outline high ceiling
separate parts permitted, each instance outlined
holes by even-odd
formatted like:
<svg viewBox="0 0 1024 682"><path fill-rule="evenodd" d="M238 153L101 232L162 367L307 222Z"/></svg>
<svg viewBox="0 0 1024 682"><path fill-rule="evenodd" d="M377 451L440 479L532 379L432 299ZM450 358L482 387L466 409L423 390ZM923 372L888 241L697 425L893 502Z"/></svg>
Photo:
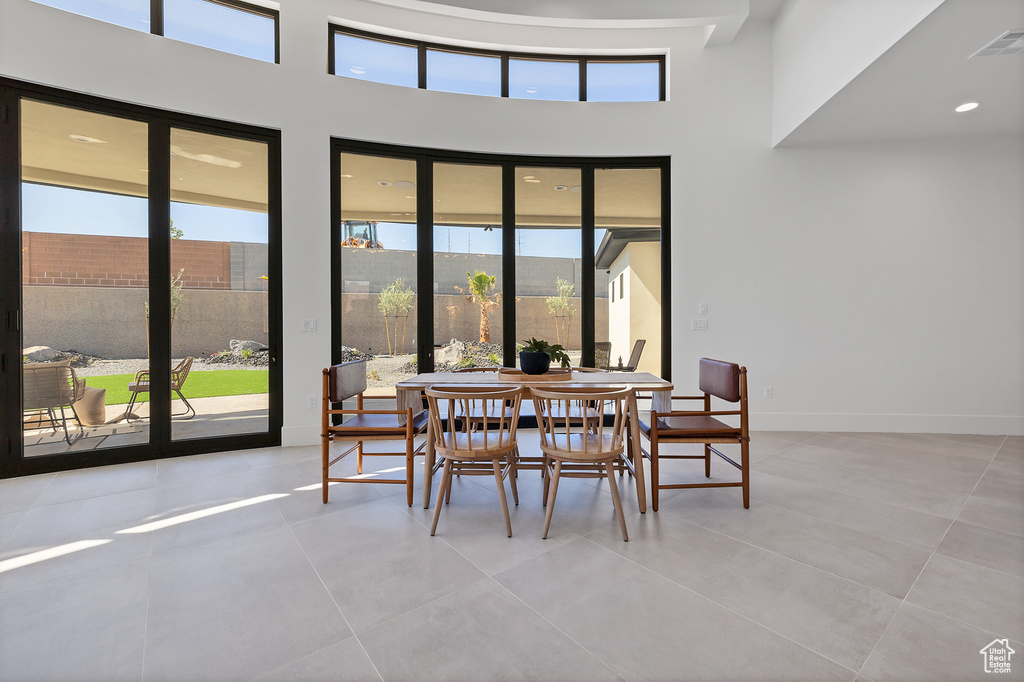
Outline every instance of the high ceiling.
<svg viewBox="0 0 1024 682"><path fill-rule="evenodd" d="M1024 3L1020 0L947 0L814 113L783 141L782 146L843 141L1006 134L1020 134L1024 129L1024 54L977 57L970 56L1009 30L1024 28ZM968 113L954 113L955 106L968 101L981 102L981 106Z"/></svg>

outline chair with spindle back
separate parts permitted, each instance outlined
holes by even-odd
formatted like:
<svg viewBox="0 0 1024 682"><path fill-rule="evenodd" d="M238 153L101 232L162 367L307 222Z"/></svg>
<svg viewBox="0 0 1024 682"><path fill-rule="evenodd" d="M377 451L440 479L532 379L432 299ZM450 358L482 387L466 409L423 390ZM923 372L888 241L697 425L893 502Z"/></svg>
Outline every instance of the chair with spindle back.
<svg viewBox="0 0 1024 682"><path fill-rule="evenodd" d="M614 474L614 464L625 452L628 401L632 391L627 388L566 386L531 390L538 418L540 434L540 447L544 457L545 490L544 499L547 506L543 537L547 539L560 477L607 478L623 539L628 542L628 537L621 500ZM565 415L573 411L575 405L583 406L584 414L594 411L596 417L586 416L578 420L566 419ZM613 416L612 425L606 425L605 414Z"/></svg>
<svg viewBox="0 0 1024 682"><path fill-rule="evenodd" d="M452 475L494 475L496 482L502 514L508 537L513 535L503 480L508 477L514 501L518 505L518 493L515 479L517 446L516 435L523 390L519 387L477 385L444 385L426 389L434 441L434 452L445 460L431 527L431 536L436 533L442 502L450 502ZM444 415L472 415L470 420L451 418L444 419Z"/></svg>

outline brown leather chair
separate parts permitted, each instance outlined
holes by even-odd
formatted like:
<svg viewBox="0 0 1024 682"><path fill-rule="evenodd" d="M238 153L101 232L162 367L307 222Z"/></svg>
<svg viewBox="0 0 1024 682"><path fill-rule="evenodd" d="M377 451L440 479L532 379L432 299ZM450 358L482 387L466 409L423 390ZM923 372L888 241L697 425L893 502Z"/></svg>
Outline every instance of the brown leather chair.
<svg viewBox="0 0 1024 682"><path fill-rule="evenodd" d="M672 489L713 487L742 487L743 508L749 508L749 436L746 368L736 364L701 358L699 366L699 387L703 394L699 396L672 396L672 400L701 401L703 409L662 412L652 410L649 425L641 421L639 425L641 433L650 440L650 453L644 453L651 461L652 510L658 511L660 489ZM741 480L737 482L717 482L674 484L663 484L660 480L660 459L703 459L705 463L705 477L711 477L711 452L741 471ZM665 454L659 451L661 443L704 443L704 453L700 455ZM739 446L740 452L739 464L710 444L734 444ZM738 410L712 410L712 398L738 404ZM728 417L737 425L730 425L717 417Z"/></svg>
<svg viewBox="0 0 1024 682"><path fill-rule="evenodd" d="M405 484L409 507L413 502L413 464L415 456L421 452L426 444L425 439L419 446L415 446L415 437L426 430L428 415L424 412L414 413L413 408L390 410L365 410L363 393L366 389L366 360L357 360L322 369L322 500L327 504L329 482ZM405 455L405 479L381 478L363 475L363 456L401 456ZM353 451L357 451L357 477L330 477L330 467ZM373 440L405 440L405 450L396 452L364 452L362 443ZM332 459L329 450L330 443L335 440L356 442L349 449ZM341 403L354 397L356 401L356 409L332 409L333 404ZM331 424L333 414L348 418L336 425ZM387 399L395 396L373 396L373 399Z"/></svg>

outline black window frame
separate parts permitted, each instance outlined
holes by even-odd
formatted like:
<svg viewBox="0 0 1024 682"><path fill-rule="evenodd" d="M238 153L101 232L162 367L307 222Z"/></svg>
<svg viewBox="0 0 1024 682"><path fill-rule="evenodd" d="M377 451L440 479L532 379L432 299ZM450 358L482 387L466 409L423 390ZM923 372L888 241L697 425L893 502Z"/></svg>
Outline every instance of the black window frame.
<svg viewBox="0 0 1024 682"><path fill-rule="evenodd" d="M283 421L283 296L281 134L279 130L182 113L27 82L0 76L0 380L0 479L35 474L224 451L280 446ZM173 128L259 141L268 144L268 289L270 353L268 431L258 433L236 434L173 440L171 433L170 363L151 363L151 437L147 443L108 448L25 457L21 422L21 316L22 311L20 105L23 98L143 122L149 126L149 267L151 272L170 271L169 217L170 213L170 132ZM170 278L154 277L150 283L151 321L150 356L170 358Z"/></svg>
<svg viewBox="0 0 1024 682"><path fill-rule="evenodd" d="M426 85L426 52L432 50L480 57L497 57L501 59L501 98L509 98L509 59L577 63L579 71L579 101L586 101L586 68L588 63L657 63L659 70L659 101L667 101L666 54L619 55L556 54L469 48L435 42L396 37L332 23L328 23L328 74L344 77L336 72L334 43L336 35L345 35L380 42L417 48L419 68L418 89L429 89Z"/></svg>
<svg viewBox="0 0 1024 682"><path fill-rule="evenodd" d="M501 154L447 150L372 142L333 137L330 143L331 165L331 222L326 245L331 255L331 363L341 363L343 325L341 246L341 154L348 153L411 160L417 163L417 291L433 292L434 268L433 231L434 225L433 170L435 162L502 167L502 290L516 292L516 274L514 244L515 220L515 174L517 167L581 168L582 305L581 320L582 363L593 367L596 341L595 314L597 299L595 288L596 259L595 246L595 171L611 168L658 168L661 173L661 377L671 380L672 307L671 302L671 156L619 157L566 157ZM434 371L434 331L433 306L419 305L417 322L417 371L425 373ZM502 325L503 365L515 365L516 323L515 295L504 296L501 308Z"/></svg>
<svg viewBox="0 0 1024 682"><path fill-rule="evenodd" d="M280 64L280 14L279 10L249 3L242 0L201 0L207 3L220 6L271 19L274 24L274 64ZM149 0L149 33L153 35L164 36L164 0ZM236 53L216 48L212 48L194 43L187 43L226 53L244 57ZM87 17L102 21L102 19L86 14L74 12ZM133 28L127 27L131 30L139 30Z"/></svg>

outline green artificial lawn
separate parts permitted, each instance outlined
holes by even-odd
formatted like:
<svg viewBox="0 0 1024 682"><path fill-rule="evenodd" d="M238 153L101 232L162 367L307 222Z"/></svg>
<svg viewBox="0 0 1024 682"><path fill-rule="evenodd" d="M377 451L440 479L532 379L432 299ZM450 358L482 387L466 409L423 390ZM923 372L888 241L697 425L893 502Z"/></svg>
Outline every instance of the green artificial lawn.
<svg viewBox="0 0 1024 682"><path fill-rule="evenodd" d="M187 375L182 392L187 399L196 398L269 393L269 372L265 370L205 370L203 371L192 371ZM95 376L83 377L89 387L107 389L105 404L128 404L131 394L127 386L134 381L135 374L123 374L121 375ZM149 393L140 393L137 402L149 402ZM171 396L176 399L176 393Z"/></svg>

